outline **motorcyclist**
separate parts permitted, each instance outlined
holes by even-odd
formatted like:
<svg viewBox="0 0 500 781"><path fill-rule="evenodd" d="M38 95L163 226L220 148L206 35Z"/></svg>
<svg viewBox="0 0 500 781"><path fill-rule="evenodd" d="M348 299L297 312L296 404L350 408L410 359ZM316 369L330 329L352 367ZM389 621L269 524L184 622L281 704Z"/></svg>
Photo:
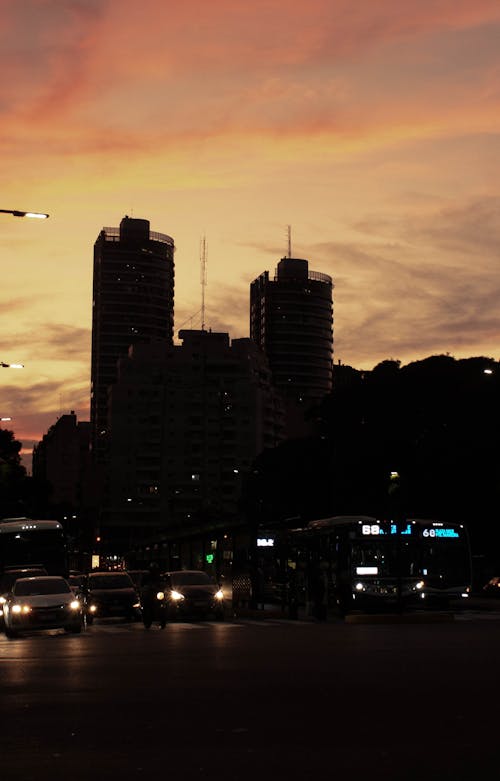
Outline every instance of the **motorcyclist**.
<svg viewBox="0 0 500 781"><path fill-rule="evenodd" d="M145 628L149 629L154 621L158 621L162 629L166 624L166 611L164 591L165 585L160 570L159 566L156 562L152 562L149 566L148 573L143 576L141 587L141 601L142 617Z"/></svg>

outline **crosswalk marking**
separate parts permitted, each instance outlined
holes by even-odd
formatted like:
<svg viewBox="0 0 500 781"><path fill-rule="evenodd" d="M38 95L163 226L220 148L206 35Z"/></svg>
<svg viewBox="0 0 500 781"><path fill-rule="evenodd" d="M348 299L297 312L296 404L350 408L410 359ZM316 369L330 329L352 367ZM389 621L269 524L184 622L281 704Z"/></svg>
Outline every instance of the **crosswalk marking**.
<svg viewBox="0 0 500 781"><path fill-rule="evenodd" d="M142 624L136 623L132 624L112 623L105 623L100 624L96 622L91 627L87 629L87 633L109 633L113 634L126 632L145 631L151 632L162 631L166 632L171 631L179 632L190 631L212 630L223 631L243 628L247 626L257 627L265 629L282 625L300 626L313 625L309 622L301 622L285 619L268 619L264 620L250 619L236 619L231 621L219 622L205 622L201 621L197 622L169 622L163 631L159 626L153 625L149 630L145 630Z"/></svg>
<svg viewBox="0 0 500 781"><path fill-rule="evenodd" d="M242 617L228 620L223 622L207 621L190 622L186 621L171 622L162 630L155 623L148 631L144 628L141 622L127 623L107 621L100 622L96 621L79 635L74 637L91 639L92 635L116 635L133 632L152 633L160 632L177 634L188 632L205 632L210 631L223 632L256 628L263 631L282 626L305 627L318 626L314 621L299 621L290 619L270 618L263 620ZM454 614L455 621L466 622L489 622L500 621L500 611L477 611L471 610ZM52 636L63 634L62 630L48 630L43 633L26 633L31 636L38 635ZM0 644L9 644L12 642L6 638L4 634L0 632ZM334 626L337 622L328 621L325 626ZM339 621L340 626L344 622Z"/></svg>
<svg viewBox="0 0 500 781"><path fill-rule="evenodd" d="M248 618L236 618L223 622L203 621L193 622L183 621L167 623L166 629L162 630L154 624L149 631L181 632L192 631L206 631L211 629L217 631L226 631L248 627L256 627L263 630L281 626L307 627L316 626L316 622L308 621L299 621L291 619L270 618L263 620ZM146 631L141 623L128 624L96 623L86 632L122 633L120 632ZM469 622L476 621L500 621L500 612L476 611L472 610L454 614L455 621ZM337 622L328 621L325 625L343 624L342 620Z"/></svg>

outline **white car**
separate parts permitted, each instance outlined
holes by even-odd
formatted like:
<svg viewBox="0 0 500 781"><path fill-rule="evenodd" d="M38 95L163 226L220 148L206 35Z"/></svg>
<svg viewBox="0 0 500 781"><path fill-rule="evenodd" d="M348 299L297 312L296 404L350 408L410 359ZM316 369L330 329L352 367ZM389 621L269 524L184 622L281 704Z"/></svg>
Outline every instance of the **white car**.
<svg viewBox="0 0 500 781"><path fill-rule="evenodd" d="M83 621L82 603L75 596L66 579L60 576L35 576L16 579L11 591L7 594L3 608L5 634L10 638L17 637L21 632L59 628L75 633L81 632Z"/></svg>
<svg viewBox="0 0 500 781"><path fill-rule="evenodd" d="M0 579L0 630L4 629L3 610L6 599L16 580L23 577L30 577L42 575L48 575L48 571L41 567L28 567L20 568L8 567Z"/></svg>

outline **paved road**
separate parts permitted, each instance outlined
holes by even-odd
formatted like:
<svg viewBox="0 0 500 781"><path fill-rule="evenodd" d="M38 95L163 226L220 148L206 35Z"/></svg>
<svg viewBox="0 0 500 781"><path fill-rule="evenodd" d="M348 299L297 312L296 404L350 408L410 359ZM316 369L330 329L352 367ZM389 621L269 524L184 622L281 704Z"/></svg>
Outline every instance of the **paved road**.
<svg viewBox="0 0 500 781"><path fill-rule="evenodd" d="M80 781L86 779L130 781L147 777L244 781L251 779L294 779L337 778L352 781L369 778L454 781L498 778L498 649L500 645L500 614L488 610L462 613L455 621L430 624L359 624L297 622L279 619L174 624L147 632L141 625L99 621L79 637L49 631L12 641L0 635L1 698L0 702L1 748L0 769L2 781Z"/></svg>

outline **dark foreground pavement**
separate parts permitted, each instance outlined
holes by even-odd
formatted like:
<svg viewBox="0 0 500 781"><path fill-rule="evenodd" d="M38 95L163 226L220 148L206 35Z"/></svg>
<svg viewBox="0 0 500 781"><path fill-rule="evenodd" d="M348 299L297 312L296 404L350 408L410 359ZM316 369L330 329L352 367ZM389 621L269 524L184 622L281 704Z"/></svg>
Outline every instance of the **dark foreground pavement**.
<svg viewBox="0 0 500 781"><path fill-rule="evenodd" d="M498 650L500 643L500 620L469 621L420 624L364 624L255 621L205 625L169 625L164 631L120 628L110 635L94 626L79 637L54 633L27 637L11 642L0 636L1 698L1 781L82 781L88 779L130 781L143 778L249 781L253 779L409 779L451 781L498 778Z"/></svg>

